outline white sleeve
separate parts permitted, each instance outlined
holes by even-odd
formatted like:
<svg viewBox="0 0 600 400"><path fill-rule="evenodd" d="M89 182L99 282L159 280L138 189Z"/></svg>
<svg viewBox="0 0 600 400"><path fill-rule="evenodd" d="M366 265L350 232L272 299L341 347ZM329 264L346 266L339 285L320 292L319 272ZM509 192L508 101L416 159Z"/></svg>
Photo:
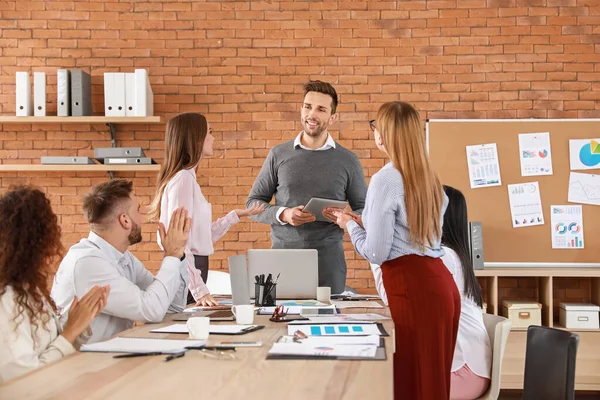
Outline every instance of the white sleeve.
<svg viewBox="0 0 600 400"><path fill-rule="evenodd" d="M154 278L153 282L143 290L123 276L110 266L109 262L99 257L89 256L80 259L74 267L74 283L76 295L80 298L84 295L95 285L110 285L110 292L107 304L102 313L139 322L161 322L170 306L180 288L181 278L181 269L186 268L186 264L175 257L165 257L158 273ZM139 269L145 269L139 260L135 260L135 268L138 275L143 272Z"/></svg>
<svg viewBox="0 0 600 400"><path fill-rule="evenodd" d="M37 330L33 329L28 317L22 318L16 330L13 319L16 306L13 296L5 294L0 302L0 382L7 380L60 359L74 352L74 347L62 336L58 334L57 327L53 325L54 330L49 331L42 328ZM51 340L47 348L42 351L38 356L35 349L36 345L36 338L39 342L41 337L47 337L50 336ZM32 332L37 332L35 339Z"/></svg>

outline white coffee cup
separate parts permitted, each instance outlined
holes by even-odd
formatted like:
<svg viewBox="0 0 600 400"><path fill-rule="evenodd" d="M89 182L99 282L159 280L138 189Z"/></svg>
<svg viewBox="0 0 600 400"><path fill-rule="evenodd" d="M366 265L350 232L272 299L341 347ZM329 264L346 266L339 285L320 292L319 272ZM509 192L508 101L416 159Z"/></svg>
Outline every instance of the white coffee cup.
<svg viewBox="0 0 600 400"><path fill-rule="evenodd" d="M331 288L329 287L318 287L317 290L317 301L325 303L330 303L331 292Z"/></svg>
<svg viewBox="0 0 600 400"><path fill-rule="evenodd" d="M192 317L188 319L186 324L189 332L189 338L197 340L204 340L208 338L209 334L210 318L208 317Z"/></svg>
<svg viewBox="0 0 600 400"><path fill-rule="evenodd" d="M254 318L254 305L233 305L232 308L232 312L236 318L237 324L248 325L253 324Z"/></svg>

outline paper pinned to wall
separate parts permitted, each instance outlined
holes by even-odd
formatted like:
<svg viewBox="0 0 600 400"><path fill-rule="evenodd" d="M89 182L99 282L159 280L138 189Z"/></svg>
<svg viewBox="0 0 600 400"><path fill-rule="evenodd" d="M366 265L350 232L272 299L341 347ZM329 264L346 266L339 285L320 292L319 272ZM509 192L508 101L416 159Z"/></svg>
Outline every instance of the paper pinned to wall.
<svg viewBox="0 0 600 400"><path fill-rule="evenodd" d="M569 181L568 200L569 202L596 205L600 205L600 175L571 172Z"/></svg>
<svg viewBox="0 0 600 400"><path fill-rule="evenodd" d="M569 140L570 164L570 170L581 170L600 169L600 139L596 138L597 139L583 139Z"/></svg>
<svg viewBox="0 0 600 400"><path fill-rule="evenodd" d="M543 133L537 133L519 134L519 146L521 169L521 176L553 175L552 164L552 160L550 140L550 132Z"/></svg>
<svg viewBox="0 0 600 400"><path fill-rule="evenodd" d="M551 205L551 211L552 249L580 249L584 248L583 218L581 205Z"/></svg>
<svg viewBox="0 0 600 400"><path fill-rule="evenodd" d="M527 182L529 183L514 184L508 185L509 198L513 228L525 227L544 224L544 219L538 182Z"/></svg>
<svg viewBox="0 0 600 400"><path fill-rule="evenodd" d="M496 143L466 146L467 159L468 165L469 177L471 188L478 188L494 186L501 186L501 181L500 170Z"/></svg>

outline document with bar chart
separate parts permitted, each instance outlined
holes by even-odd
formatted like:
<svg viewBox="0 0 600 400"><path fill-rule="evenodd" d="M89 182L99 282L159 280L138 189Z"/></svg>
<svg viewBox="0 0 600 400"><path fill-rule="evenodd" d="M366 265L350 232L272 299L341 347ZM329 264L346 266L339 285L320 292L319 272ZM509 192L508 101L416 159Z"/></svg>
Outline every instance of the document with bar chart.
<svg viewBox="0 0 600 400"><path fill-rule="evenodd" d="M496 143L466 146L467 159L468 165L469 177L471 188L478 188L494 186L501 186L501 181L500 168Z"/></svg>
<svg viewBox="0 0 600 400"><path fill-rule="evenodd" d="M582 205L552 205L551 208L552 249L580 249L584 248L584 237L583 226Z"/></svg>
<svg viewBox="0 0 600 400"><path fill-rule="evenodd" d="M525 227L544 224L544 219L538 182L527 182L529 183L513 184L508 185L508 191L512 222L513 228Z"/></svg>

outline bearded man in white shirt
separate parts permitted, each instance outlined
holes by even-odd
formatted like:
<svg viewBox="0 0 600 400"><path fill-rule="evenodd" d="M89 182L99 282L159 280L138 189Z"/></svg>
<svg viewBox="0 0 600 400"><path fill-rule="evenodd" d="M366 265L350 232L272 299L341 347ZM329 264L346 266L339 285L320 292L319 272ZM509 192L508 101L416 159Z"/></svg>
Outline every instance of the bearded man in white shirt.
<svg viewBox="0 0 600 400"><path fill-rule="evenodd" d="M191 222L184 207L174 210L168 232L161 223L158 229L164 249L164 257L158 274L154 276L128 251L128 247L142 241L142 217L139 201L133 193L133 183L124 179L115 179L93 187L83 200L83 211L91 229L88 237L71 247L60 265L50 294L59 309L66 313L75 295L79 298L95 285L110 285L110 291L106 307L91 323L93 333L89 343L101 341L132 327L134 321L153 323L160 322L167 312L181 312L186 305L187 287L189 278L184 253L189 234Z"/></svg>

